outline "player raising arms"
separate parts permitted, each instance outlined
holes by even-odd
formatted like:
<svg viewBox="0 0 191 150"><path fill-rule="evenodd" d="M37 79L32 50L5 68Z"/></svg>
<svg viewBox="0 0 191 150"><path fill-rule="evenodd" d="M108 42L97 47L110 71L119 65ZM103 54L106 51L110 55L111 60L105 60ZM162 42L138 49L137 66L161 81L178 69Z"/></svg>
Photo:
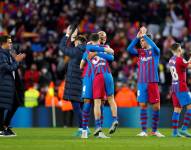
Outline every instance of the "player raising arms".
<svg viewBox="0 0 191 150"><path fill-rule="evenodd" d="M138 56L138 89L137 93L138 97L138 101L141 109L140 112L140 116L142 131L136 136L148 136L147 131L147 107L149 102L152 106L153 111L152 118L152 130L151 135L159 137L165 137L157 130L158 128L159 117L160 105L160 96L158 86L159 79L158 74L158 67L160 54L160 50L156 45L149 37L150 36L145 34L147 30L145 27L141 27L139 32L138 32L137 36L130 44L127 49L131 54ZM141 49L136 49L135 47L136 45L140 40Z"/></svg>
<svg viewBox="0 0 191 150"><path fill-rule="evenodd" d="M191 137L191 134L187 132L188 127L191 117L191 93L190 93L186 83L186 70L187 68L191 68L191 58L188 62L184 60L182 56L183 54L183 50L181 49L181 45L178 43L176 43L172 45L171 48L173 55L169 61L169 66L172 77L172 98L173 102L174 110L172 118L172 123L173 131L172 136L177 137L183 137L181 136ZM187 108L184 119L182 129L178 132L179 119L181 111L183 106L186 106Z"/></svg>

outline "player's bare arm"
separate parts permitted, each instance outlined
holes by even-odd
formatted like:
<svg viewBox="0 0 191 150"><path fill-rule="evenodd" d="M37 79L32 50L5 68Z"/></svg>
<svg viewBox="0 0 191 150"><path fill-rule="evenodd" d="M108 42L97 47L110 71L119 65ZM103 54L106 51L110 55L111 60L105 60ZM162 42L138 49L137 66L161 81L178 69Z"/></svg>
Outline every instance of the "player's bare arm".
<svg viewBox="0 0 191 150"><path fill-rule="evenodd" d="M83 69L86 63L86 61L82 60L81 59L80 65L80 69Z"/></svg>

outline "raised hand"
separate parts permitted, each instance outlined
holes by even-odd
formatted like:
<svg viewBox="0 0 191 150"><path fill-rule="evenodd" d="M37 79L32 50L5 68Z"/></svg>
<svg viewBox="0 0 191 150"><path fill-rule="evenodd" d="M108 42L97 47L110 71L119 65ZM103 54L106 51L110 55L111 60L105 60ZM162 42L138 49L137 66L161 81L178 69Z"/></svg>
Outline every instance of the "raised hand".
<svg viewBox="0 0 191 150"><path fill-rule="evenodd" d="M143 25L140 29L141 32L144 36L146 34L147 30Z"/></svg>
<svg viewBox="0 0 191 150"><path fill-rule="evenodd" d="M78 31L77 27L73 33L72 33L71 37L71 41L74 41L77 36L78 32Z"/></svg>
<svg viewBox="0 0 191 150"><path fill-rule="evenodd" d="M66 30L66 36L70 36L72 31L71 26L69 25Z"/></svg>
<svg viewBox="0 0 191 150"><path fill-rule="evenodd" d="M137 34L137 38L141 38L142 36L142 32L140 30Z"/></svg>
<svg viewBox="0 0 191 150"><path fill-rule="evenodd" d="M15 55L14 59L18 62L24 61L23 60L26 56L26 54L21 53L17 55Z"/></svg>

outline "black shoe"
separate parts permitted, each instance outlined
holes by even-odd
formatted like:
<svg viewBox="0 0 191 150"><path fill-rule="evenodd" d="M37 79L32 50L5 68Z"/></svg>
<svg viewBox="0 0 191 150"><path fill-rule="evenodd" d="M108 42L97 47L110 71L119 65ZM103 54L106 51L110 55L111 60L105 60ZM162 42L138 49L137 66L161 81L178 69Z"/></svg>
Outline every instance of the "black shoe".
<svg viewBox="0 0 191 150"><path fill-rule="evenodd" d="M11 127L7 127L9 128L6 128L7 132L9 132L10 135L15 136L16 136L16 133L11 130Z"/></svg>
<svg viewBox="0 0 191 150"><path fill-rule="evenodd" d="M7 128L2 131L3 136L6 137L12 137L17 135L8 127L9 128Z"/></svg>
<svg viewBox="0 0 191 150"><path fill-rule="evenodd" d="M96 129L93 134L94 136L98 136L101 131L102 133L102 127L101 129L100 127Z"/></svg>
<svg viewBox="0 0 191 150"><path fill-rule="evenodd" d="M118 121L114 121L112 124L111 128L109 130L109 134L111 134L115 133L116 130L119 124Z"/></svg>

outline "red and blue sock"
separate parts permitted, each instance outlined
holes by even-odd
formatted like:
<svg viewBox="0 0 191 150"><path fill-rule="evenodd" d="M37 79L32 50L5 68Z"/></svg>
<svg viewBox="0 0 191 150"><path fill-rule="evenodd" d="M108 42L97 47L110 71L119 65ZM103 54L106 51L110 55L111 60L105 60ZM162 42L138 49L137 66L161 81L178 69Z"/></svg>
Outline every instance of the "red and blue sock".
<svg viewBox="0 0 191 150"><path fill-rule="evenodd" d="M100 119L96 119L95 122L95 126L96 130L97 128L101 128L101 120Z"/></svg>
<svg viewBox="0 0 191 150"><path fill-rule="evenodd" d="M140 112L140 119L141 123L142 131L146 132L147 130L147 109L141 109Z"/></svg>
<svg viewBox="0 0 191 150"><path fill-rule="evenodd" d="M191 116L191 109L187 110L185 115L184 118L182 129L183 130L187 130L190 122Z"/></svg>
<svg viewBox="0 0 191 150"><path fill-rule="evenodd" d="M83 105L82 118L82 124L83 130L86 130L88 126L90 114L91 108L91 103L87 102L89 103L84 103Z"/></svg>
<svg viewBox="0 0 191 150"><path fill-rule="evenodd" d="M118 120L117 116L113 116L112 118L113 122L117 121Z"/></svg>
<svg viewBox="0 0 191 150"><path fill-rule="evenodd" d="M179 123L180 113L176 112L173 112L172 118L172 122L173 134L174 135L178 134L178 129Z"/></svg>
<svg viewBox="0 0 191 150"><path fill-rule="evenodd" d="M159 119L159 115L160 111L158 110L153 110L152 119L152 132L156 132L158 127Z"/></svg>

